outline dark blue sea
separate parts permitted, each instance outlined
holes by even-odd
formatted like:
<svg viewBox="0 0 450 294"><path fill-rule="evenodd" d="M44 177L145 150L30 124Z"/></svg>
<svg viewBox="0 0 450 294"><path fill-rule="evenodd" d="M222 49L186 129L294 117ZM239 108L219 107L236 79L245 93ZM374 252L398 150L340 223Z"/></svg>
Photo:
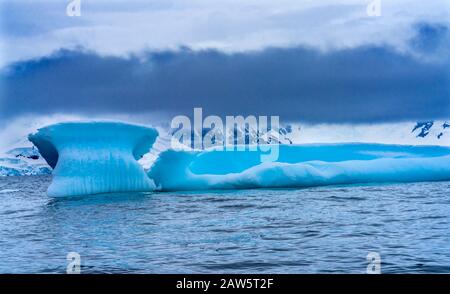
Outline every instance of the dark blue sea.
<svg viewBox="0 0 450 294"><path fill-rule="evenodd" d="M0 177L0 273L65 273L68 262L66 257L69 252L80 253L82 273L365 273L368 263L366 257L369 252L376 252L381 256L381 273L450 273L450 182L432 182L401 184L335 186L300 189L280 189L155 193L135 193L88 196L56 200L48 197L45 192L51 180L49 176Z"/></svg>

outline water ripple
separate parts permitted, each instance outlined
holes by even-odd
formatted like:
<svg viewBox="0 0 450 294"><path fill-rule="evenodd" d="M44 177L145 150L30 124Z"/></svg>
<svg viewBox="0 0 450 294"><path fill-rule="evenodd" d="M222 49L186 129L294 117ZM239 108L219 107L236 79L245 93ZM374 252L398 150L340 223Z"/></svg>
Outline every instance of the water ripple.
<svg viewBox="0 0 450 294"><path fill-rule="evenodd" d="M382 259L382 273L450 273L450 238L447 231L450 226L450 186L448 182L320 187L301 189L267 189L251 190L150 193L126 193L57 199L48 198L45 193L50 177L9 177L0 179L1 196L0 215L0 273L64 273L67 265L66 256L69 251L79 252L82 259L82 273L205 273L217 272L240 273L364 273L367 267L366 254L371 251L379 252Z"/></svg>

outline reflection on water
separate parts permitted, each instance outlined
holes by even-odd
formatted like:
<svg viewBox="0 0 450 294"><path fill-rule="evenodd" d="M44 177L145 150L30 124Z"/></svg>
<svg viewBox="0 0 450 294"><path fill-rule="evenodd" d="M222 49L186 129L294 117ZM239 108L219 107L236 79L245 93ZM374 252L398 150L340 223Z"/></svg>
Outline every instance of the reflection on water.
<svg viewBox="0 0 450 294"><path fill-rule="evenodd" d="M281 273L342 272L365 273L367 265L366 256L369 251L379 252L382 259L382 272L450 272L450 186L449 182L322 187L303 189L281 189L156 193L128 193L61 199L55 200L44 195L50 177L0 177L0 273L27 273L66 272L66 253L73 251L80 253L83 273L107 272L162 273L208 273L213 272L250 273L273 272Z"/></svg>

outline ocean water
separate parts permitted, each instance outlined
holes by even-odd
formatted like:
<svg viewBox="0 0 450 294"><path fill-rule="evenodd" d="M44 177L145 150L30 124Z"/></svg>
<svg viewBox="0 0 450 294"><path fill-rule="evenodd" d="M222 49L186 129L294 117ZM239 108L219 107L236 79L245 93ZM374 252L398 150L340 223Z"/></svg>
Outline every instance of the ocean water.
<svg viewBox="0 0 450 294"><path fill-rule="evenodd" d="M93 196L55 200L46 196L45 191L51 180L49 176L0 177L0 273L65 273L68 262L66 258L68 252L76 251L81 255L81 273L365 273L368 263L365 256L373 250L381 255L381 273L450 273L450 182L432 182L401 184L335 186L300 189L275 189L156 193L132 193Z"/></svg>

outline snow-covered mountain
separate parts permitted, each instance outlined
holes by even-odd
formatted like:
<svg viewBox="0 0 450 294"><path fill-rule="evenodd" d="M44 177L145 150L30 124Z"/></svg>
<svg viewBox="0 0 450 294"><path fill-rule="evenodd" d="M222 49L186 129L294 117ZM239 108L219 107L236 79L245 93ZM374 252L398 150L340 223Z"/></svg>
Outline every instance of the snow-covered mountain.
<svg viewBox="0 0 450 294"><path fill-rule="evenodd" d="M425 122L419 122L413 127L412 132L416 137L417 138L431 138L441 140L448 138L450 131L450 123L446 121L442 122L427 121Z"/></svg>
<svg viewBox="0 0 450 294"><path fill-rule="evenodd" d="M443 145L450 146L450 121L426 121L426 122L355 126L351 125L330 125L324 124L318 125L296 124L285 125L280 128L278 136L260 137L257 132L249 131L245 137L246 142L260 142L286 144L319 143L365 142L395 144L428 145ZM40 155L38 151L28 140L25 134L5 151L0 153L0 176L38 175L51 173L51 169ZM158 129L160 134L152 150L139 161L145 168L149 168L157 157L159 153L170 147L172 131ZM241 133L248 130L236 130Z"/></svg>
<svg viewBox="0 0 450 294"><path fill-rule="evenodd" d="M51 169L44 160L43 160L38 151L35 147L17 147L19 148L14 148L8 151L0 157L0 176L8 176L31 175L51 174Z"/></svg>

